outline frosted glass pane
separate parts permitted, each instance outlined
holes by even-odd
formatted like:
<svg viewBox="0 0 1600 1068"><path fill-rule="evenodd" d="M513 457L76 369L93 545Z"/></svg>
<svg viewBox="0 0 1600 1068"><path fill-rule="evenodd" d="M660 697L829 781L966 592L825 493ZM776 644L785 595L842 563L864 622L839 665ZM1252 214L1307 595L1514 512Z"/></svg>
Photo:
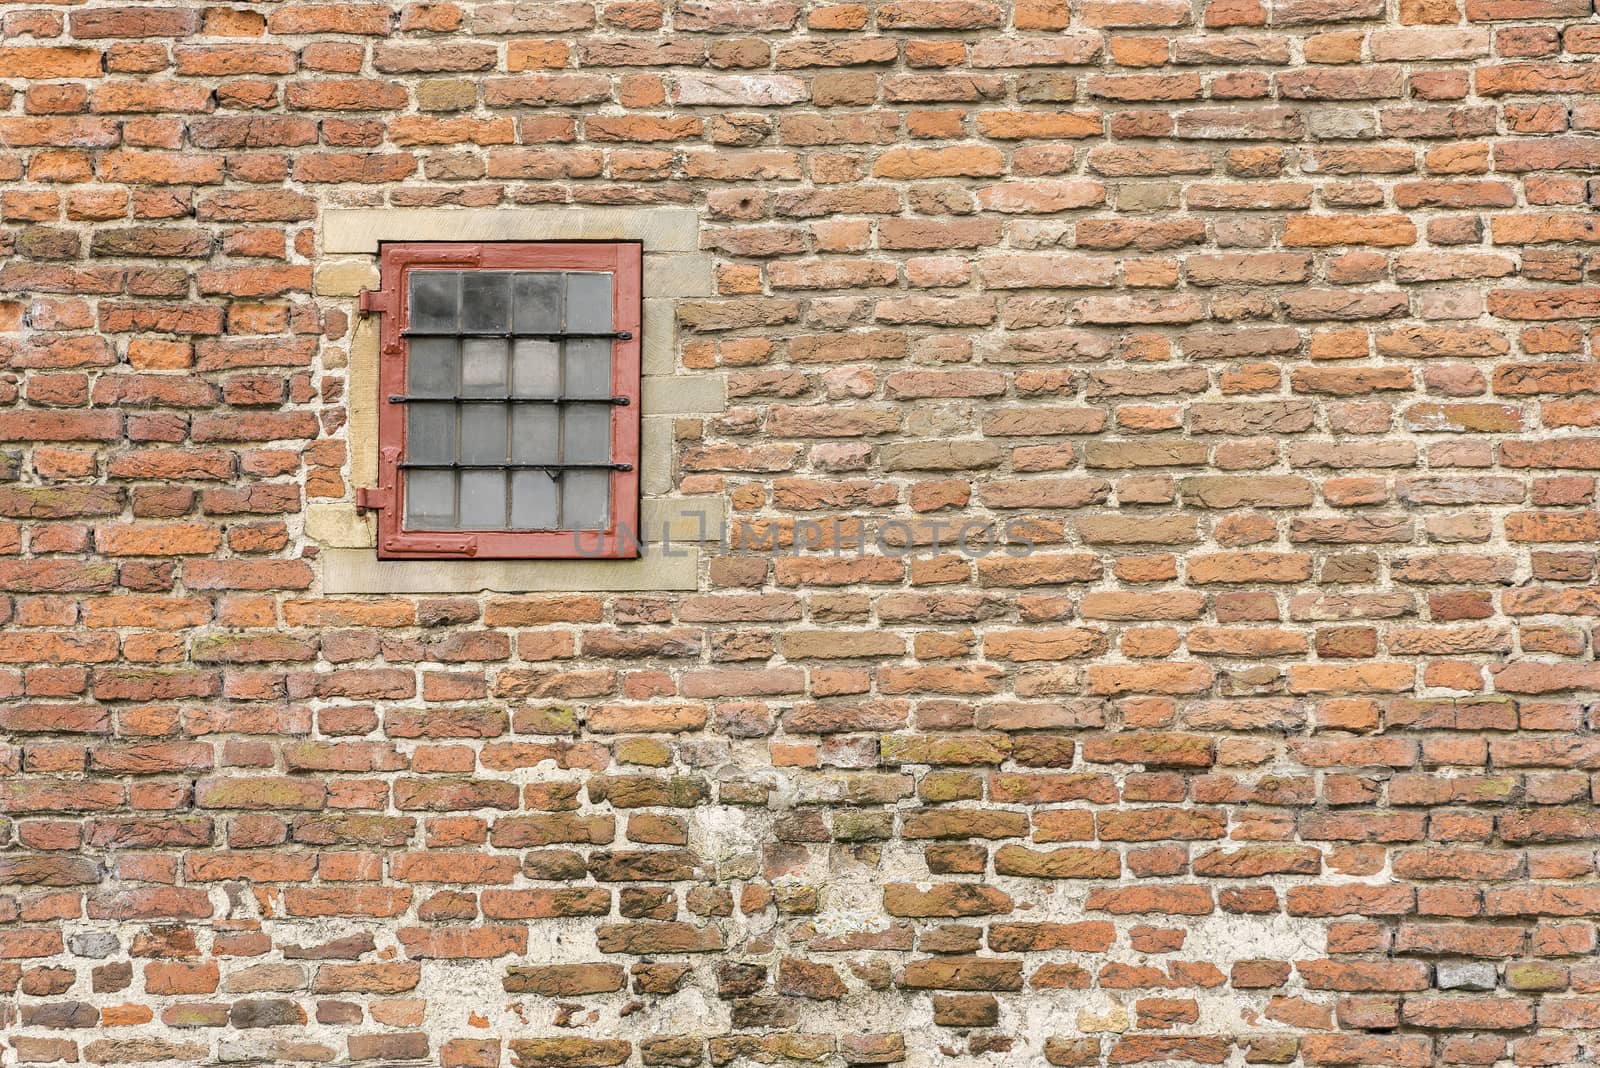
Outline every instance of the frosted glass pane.
<svg viewBox="0 0 1600 1068"><path fill-rule="evenodd" d="M501 463L507 460L507 413L505 405L462 405L461 433L461 460L466 463Z"/></svg>
<svg viewBox="0 0 1600 1068"><path fill-rule="evenodd" d="M557 361L558 343L548 340L522 338L513 342L513 395L527 397L555 397L560 393L559 368Z"/></svg>
<svg viewBox="0 0 1600 1068"><path fill-rule="evenodd" d="M419 337L410 339L408 346L408 392L415 395L432 396L450 396L455 394L457 381L456 363L458 342L452 338L428 338Z"/></svg>
<svg viewBox="0 0 1600 1068"><path fill-rule="evenodd" d="M566 324L568 331L609 331L612 327L612 275L602 273L569 273L567 277Z"/></svg>
<svg viewBox="0 0 1600 1068"><path fill-rule="evenodd" d="M469 396L503 397L506 391L505 376L506 367L505 358L506 342L498 338L469 338L462 339L462 395Z"/></svg>
<svg viewBox="0 0 1600 1068"><path fill-rule="evenodd" d="M570 470L564 473L562 480L563 527L567 529L605 529L608 525L610 472L602 470Z"/></svg>
<svg viewBox="0 0 1600 1068"><path fill-rule="evenodd" d="M564 461L571 463L608 461L610 457L610 405L576 404L566 406L562 439Z"/></svg>
<svg viewBox="0 0 1600 1068"><path fill-rule="evenodd" d="M473 464L605 465L611 462L613 342L607 338L413 337L407 352L406 392L416 397L453 396L482 399L458 403L420 401L406 405L406 461L419 464L464 464L461 470L414 468L405 471L406 523L412 529L449 530L601 530L609 524L612 472L604 466L563 468L552 475L541 469L472 469ZM603 271L474 272L419 270L408 274L409 325L414 334L495 333L607 333L614 329L615 277ZM568 404L492 403L504 396L574 400Z"/></svg>
<svg viewBox="0 0 1600 1068"><path fill-rule="evenodd" d="M562 275L554 272L524 272L516 274L513 285L515 316L515 329L519 332L557 332L561 329Z"/></svg>
<svg viewBox="0 0 1600 1068"><path fill-rule="evenodd" d="M607 398L611 395L611 356L613 345L609 340L588 340L574 339L565 344L565 396Z"/></svg>
<svg viewBox="0 0 1600 1068"><path fill-rule="evenodd" d="M460 529L504 529L506 505L505 474L501 471L462 471L461 476L460 505L461 510Z"/></svg>
<svg viewBox="0 0 1600 1068"><path fill-rule="evenodd" d="M511 308L510 285L512 276L505 272L468 272L462 278L462 328L466 331L506 331L510 329Z"/></svg>
<svg viewBox="0 0 1600 1068"><path fill-rule="evenodd" d="M516 471L512 477L512 513L511 526L516 529L555 529L558 523L559 483L542 471L524 471Z"/></svg>
<svg viewBox="0 0 1600 1068"><path fill-rule="evenodd" d="M420 270L410 272L409 328L418 331L454 331L457 327L457 312L460 278L460 272Z"/></svg>
<svg viewBox="0 0 1600 1068"><path fill-rule="evenodd" d="M513 429L512 433L511 460L521 463L558 463L560 458L559 449L559 413L555 405L524 405L512 406Z"/></svg>
<svg viewBox="0 0 1600 1068"><path fill-rule="evenodd" d="M456 459L455 405L451 404L427 403L407 404L407 428L406 457L410 462L425 463L449 463Z"/></svg>
<svg viewBox="0 0 1600 1068"><path fill-rule="evenodd" d="M406 526L411 529L451 529L454 525L454 475L451 471L412 470L406 473Z"/></svg>

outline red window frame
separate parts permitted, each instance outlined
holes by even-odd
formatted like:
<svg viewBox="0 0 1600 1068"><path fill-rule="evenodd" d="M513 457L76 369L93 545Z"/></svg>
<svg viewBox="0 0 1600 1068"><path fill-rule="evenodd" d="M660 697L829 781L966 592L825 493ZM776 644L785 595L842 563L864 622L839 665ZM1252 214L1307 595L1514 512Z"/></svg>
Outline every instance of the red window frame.
<svg viewBox="0 0 1600 1068"><path fill-rule="evenodd" d="M362 309L381 311L378 380L378 488L361 496L363 504L377 511L377 556L387 559L518 559L633 558L641 555L638 528L639 492L642 307L642 246L634 242L596 243L564 242L384 242L380 252L380 290L363 296ZM613 274L613 329L628 336L613 340L612 392L627 401L611 405L611 450L613 462L628 466L611 472L610 513L606 529L593 531L409 530L404 528L405 483L400 466L406 455L405 405L388 399L406 393L409 272L426 268L500 270L603 271Z"/></svg>

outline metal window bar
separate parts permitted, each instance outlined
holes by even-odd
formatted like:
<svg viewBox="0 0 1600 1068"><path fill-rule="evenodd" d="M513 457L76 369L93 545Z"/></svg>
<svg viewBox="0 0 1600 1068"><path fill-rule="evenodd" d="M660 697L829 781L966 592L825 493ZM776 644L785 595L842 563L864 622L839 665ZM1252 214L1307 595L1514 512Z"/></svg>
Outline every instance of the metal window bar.
<svg viewBox="0 0 1600 1068"><path fill-rule="evenodd" d="M631 402L630 398L624 395L604 397L563 396L555 397L525 397L512 395L500 396L465 395L455 394L427 395L391 394L387 399L388 403L398 404L434 402L444 403L517 404L609 404L627 407Z"/></svg>
<svg viewBox="0 0 1600 1068"><path fill-rule="evenodd" d="M564 396L567 389L567 341L563 338L555 342L556 396ZM545 474L552 479L556 492L556 525L559 530L567 526L567 500L568 488L560 477L550 475L548 469ZM558 322L564 331L571 321L571 275L563 275L559 291L560 309ZM563 463L566 458L566 405L558 405L554 408L556 419L556 459ZM508 361L513 343L507 342ZM510 438L508 433L508 457L512 455L510 451ZM508 385L513 385L510 381L511 374L508 370ZM513 316L512 325L516 326L516 320Z"/></svg>
<svg viewBox="0 0 1600 1068"><path fill-rule="evenodd" d="M632 335L630 331L573 332L531 331L475 331L471 330L435 331L405 329L399 333L403 337L431 337L529 339L561 341L571 339L597 339L632 340Z"/></svg>
<svg viewBox="0 0 1600 1068"><path fill-rule="evenodd" d="M456 468L452 467L451 479L454 498L453 502L452 527L462 527L462 480ZM458 334L455 339L456 354L455 358L456 394L460 395L464 391L465 371L465 342ZM454 409L455 433L455 457L458 464L461 460L464 444L462 438L463 414L461 407L458 403ZM459 274L455 302L455 318L458 325L460 320Z"/></svg>
<svg viewBox="0 0 1600 1068"><path fill-rule="evenodd" d="M404 469L465 470L532 470L557 471L569 469L601 469L623 471L633 470L633 465L625 462L573 462L549 463L533 461L527 462L468 462L458 461L420 462L399 462L398 467Z"/></svg>

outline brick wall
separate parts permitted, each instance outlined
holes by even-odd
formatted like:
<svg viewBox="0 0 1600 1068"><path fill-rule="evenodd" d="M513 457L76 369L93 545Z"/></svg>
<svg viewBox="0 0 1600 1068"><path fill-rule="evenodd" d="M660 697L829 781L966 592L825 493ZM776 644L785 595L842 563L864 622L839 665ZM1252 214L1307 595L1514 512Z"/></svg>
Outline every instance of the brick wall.
<svg viewBox="0 0 1600 1068"><path fill-rule="evenodd" d="M0 15L0 691L0 1061L176 1064L418 1061L457 1066L993 1064L1578 1065L1600 1061L1594 639L1600 379L1592 354L1600 25L1587 0L895 0L872 5L683 0L105 6L15 3ZM710 502L782 543L775 553L703 550L688 590L332 595L306 516L331 507L358 540L352 355L359 334L348 266L323 255L332 208L692 207L712 294L678 298L665 375L726 383L725 411L668 415L659 495ZM963 556L947 532L967 518L1011 525L1033 552ZM891 536L864 555L794 550L835 517Z"/></svg>

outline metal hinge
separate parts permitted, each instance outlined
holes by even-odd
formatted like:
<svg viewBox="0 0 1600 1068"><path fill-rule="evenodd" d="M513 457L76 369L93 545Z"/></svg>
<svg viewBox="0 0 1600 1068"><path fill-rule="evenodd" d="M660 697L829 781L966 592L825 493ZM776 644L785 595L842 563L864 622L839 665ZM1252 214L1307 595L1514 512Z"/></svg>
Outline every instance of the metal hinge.
<svg viewBox="0 0 1600 1068"><path fill-rule="evenodd" d="M373 488L357 487L356 492L356 506L358 510L383 510L392 506L392 494L389 489L380 487Z"/></svg>
<svg viewBox="0 0 1600 1068"><path fill-rule="evenodd" d="M406 535L404 548L409 551L472 557L476 557L479 550L479 541L475 535L455 535L451 534L421 535L414 532ZM390 541L388 548L395 549L395 543Z"/></svg>
<svg viewBox="0 0 1600 1068"><path fill-rule="evenodd" d="M377 290L365 289L359 293L359 310L362 315L367 315L375 312L381 314L393 314L393 295L391 291L381 289Z"/></svg>

